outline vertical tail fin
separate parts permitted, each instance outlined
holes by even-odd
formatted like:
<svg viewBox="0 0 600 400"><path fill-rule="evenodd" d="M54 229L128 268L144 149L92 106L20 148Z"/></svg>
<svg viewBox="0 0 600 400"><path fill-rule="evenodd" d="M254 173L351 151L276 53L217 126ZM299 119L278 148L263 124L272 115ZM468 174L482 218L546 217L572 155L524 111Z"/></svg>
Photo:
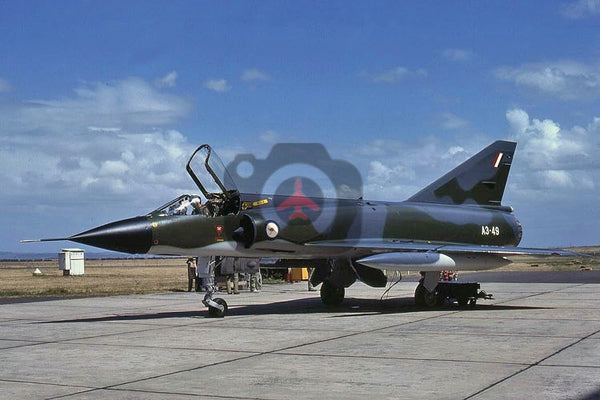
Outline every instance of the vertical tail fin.
<svg viewBox="0 0 600 400"><path fill-rule="evenodd" d="M457 167L411 197L407 200L413 202L421 202L445 204L473 204L493 206L500 206L513 157L516 146L516 142L496 141Z"/></svg>

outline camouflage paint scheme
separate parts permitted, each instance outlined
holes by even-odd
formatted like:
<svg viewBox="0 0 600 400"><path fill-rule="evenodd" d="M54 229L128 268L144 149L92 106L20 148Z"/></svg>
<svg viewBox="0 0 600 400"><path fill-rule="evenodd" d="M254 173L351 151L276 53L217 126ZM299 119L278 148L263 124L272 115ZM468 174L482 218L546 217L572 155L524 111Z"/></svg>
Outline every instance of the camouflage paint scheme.
<svg viewBox="0 0 600 400"><path fill-rule="evenodd" d="M304 259L317 270L311 279L315 285L324 281L327 292L338 296L340 288L347 287L358 279L374 286L383 286L387 282L382 270L419 270L424 272L424 287L430 291L435 290L434 274L445 269L485 269L498 267L509 262L504 256L519 254L554 255L574 255L561 250L547 249L528 249L516 247L522 238L522 229L511 208L501 204L516 146L514 142L496 141L404 202L387 202L330 198L308 198L298 193L289 196L239 193L221 181L214 172L216 155L211 156L210 145L200 146L190 159L186 168L206 199L211 212L204 211L200 214L178 215L171 211L177 207L181 208L194 196L184 195L147 215L108 224L65 239L111 250L132 253L193 256L218 256L278 258L283 265L287 260ZM189 165L197 152L204 155L204 165L221 189L220 193L208 192ZM283 206L290 198L294 204L303 204L319 213L304 212L301 205L282 211ZM303 183L296 180L297 193Z"/></svg>

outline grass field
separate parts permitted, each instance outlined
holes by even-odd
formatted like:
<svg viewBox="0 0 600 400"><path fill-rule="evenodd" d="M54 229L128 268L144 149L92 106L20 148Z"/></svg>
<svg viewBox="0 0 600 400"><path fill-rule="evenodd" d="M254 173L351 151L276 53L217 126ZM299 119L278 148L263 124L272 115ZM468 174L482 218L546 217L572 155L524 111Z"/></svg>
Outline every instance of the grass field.
<svg viewBox="0 0 600 400"><path fill-rule="evenodd" d="M80 296L130 294L187 290L187 268L185 263L186 259L123 259L119 260L86 260L84 276L63 276L62 271L58 269L58 261L0 262L0 297L47 296ZM42 276L34 276L33 272L36 267L42 271Z"/></svg>
<svg viewBox="0 0 600 400"><path fill-rule="evenodd" d="M166 259L133 259L85 260L85 276L64 276L58 268L58 261L0 261L0 297L66 296L88 296L149 293L187 290L187 269L184 258L170 258ZM578 258L574 259L557 257L519 257L513 258L514 263L495 271L557 271L591 269L600 269L600 246L574 249L573 250L597 256L593 258ZM42 276L33 276L34 268L39 268L42 272ZM298 267L304 266L299 262Z"/></svg>

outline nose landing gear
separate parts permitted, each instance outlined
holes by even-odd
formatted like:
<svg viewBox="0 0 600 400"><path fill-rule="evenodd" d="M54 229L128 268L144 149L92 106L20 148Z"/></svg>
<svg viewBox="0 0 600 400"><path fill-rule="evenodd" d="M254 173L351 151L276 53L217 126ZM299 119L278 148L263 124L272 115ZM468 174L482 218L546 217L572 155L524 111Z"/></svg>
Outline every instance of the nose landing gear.
<svg viewBox="0 0 600 400"><path fill-rule="evenodd" d="M207 287L206 293L202 302L208 309L209 317L214 318L223 318L227 314L228 310L228 306L225 300L221 298L212 298L215 289L214 285L210 287Z"/></svg>

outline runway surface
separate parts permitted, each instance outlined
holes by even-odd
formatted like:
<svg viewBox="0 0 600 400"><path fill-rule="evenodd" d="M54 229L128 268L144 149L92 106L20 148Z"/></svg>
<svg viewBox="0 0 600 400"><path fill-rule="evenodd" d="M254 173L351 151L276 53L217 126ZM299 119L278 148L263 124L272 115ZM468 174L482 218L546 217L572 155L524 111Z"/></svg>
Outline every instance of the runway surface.
<svg viewBox="0 0 600 400"><path fill-rule="evenodd" d="M226 319L207 319L198 293L178 293L55 300L0 305L0 398L21 399L46 398L83 399L183 399L206 398L246 399L408 399L412 398L459 399L594 399L600 397L600 284L578 283L487 283L481 287L496 296L494 300L481 302L472 310L450 306L435 311L417 309L411 304L415 282L401 282L391 290L389 299L379 300L383 291L358 284L348 289L346 304L331 310L322 305L317 293L309 293L304 284L266 286L260 294L224 295L232 310Z"/></svg>

